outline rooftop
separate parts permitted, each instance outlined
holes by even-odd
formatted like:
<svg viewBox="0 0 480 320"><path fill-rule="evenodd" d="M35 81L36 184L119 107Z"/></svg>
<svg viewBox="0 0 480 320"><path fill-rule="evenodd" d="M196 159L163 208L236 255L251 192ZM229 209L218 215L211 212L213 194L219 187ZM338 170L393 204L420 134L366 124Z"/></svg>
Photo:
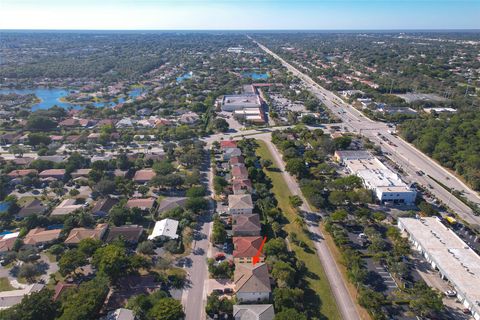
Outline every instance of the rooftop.
<svg viewBox="0 0 480 320"><path fill-rule="evenodd" d="M477 303L476 307L479 311L480 291L480 257L462 240L456 235L454 231L448 228L435 217L421 218L423 219L407 218L399 218L398 223L401 228L405 228L410 235L419 243L444 274L456 287L458 293L466 297L473 304Z"/></svg>
<svg viewBox="0 0 480 320"><path fill-rule="evenodd" d="M152 240L156 238L161 236L166 237L173 239L179 238L178 237L177 233L178 225L178 221L171 219L167 218L156 222L153 230L152 233L148 238L148 239Z"/></svg>

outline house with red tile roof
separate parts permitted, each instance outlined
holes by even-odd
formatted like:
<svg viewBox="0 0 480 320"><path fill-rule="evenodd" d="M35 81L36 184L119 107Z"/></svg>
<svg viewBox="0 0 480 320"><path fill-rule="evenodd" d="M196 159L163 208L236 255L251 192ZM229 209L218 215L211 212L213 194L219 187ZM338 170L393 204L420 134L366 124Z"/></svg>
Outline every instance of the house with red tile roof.
<svg viewBox="0 0 480 320"><path fill-rule="evenodd" d="M68 245L74 245L78 244L81 240L90 238L91 239L99 240L103 240L104 236L108 229L108 224L104 223L102 224L98 224L94 229L80 228L75 228L71 230L69 234L64 243Z"/></svg>
<svg viewBox="0 0 480 320"><path fill-rule="evenodd" d="M63 180L63 179L65 175L66 171L65 169L48 169L41 172L40 172L39 176L41 179L52 178L59 180Z"/></svg>
<svg viewBox="0 0 480 320"><path fill-rule="evenodd" d="M31 174L38 174L38 171L34 169L21 169L19 170L14 170L7 174L7 176L13 179L14 178L24 177Z"/></svg>
<svg viewBox="0 0 480 320"><path fill-rule="evenodd" d="M251 181L248 179L233 179L231 184L234 195L239 195L243 194L252 193L253 189Z"/></svg>
<svg viewBox="0 0 480 320"><path fill-rule="evenodd" d="M23 240L24 244L27 245L37 246L39 245L48 244L53 242L59 238L61 233L62 229L56 229L48 230L44 228L40 228L38 227L29 231L28 233Z"/></svg>
<svg viewBox="0 0 480 320"><path fill-rule="evenodd" d="M222 140L224 141L220 141L220 146L222 150L225 149L232 148L236 148L237 146L237 145L236 141L230 140Z"/></svg>
<svg viewBox="0 0 480 320"><path fill-rule="evenodd" d="M152 210L156 205L156 199L151 197L149 198L139 198L129 199L124 207L129 208L138 208L142 210Z"/></svg>
<svg viewBox="0 0 480 320"><path fill-rule="evenodd" d="M252 258L256 255L262 244L263 238L259 236L250 236L248 237L233 237L233 241L234 249L233 254L235 264L252 263ZM265 256L261 252L260 257L260 262L264 261Z"/></svg>
<svg viewBox="0 0 480 320"><path fill-rule="evenodd" d="M144 169L136 171L136 172L133 179L136 183L138 183L142 184L150 182L156 175L155 171L152 169Z"/></svg>
<svg viewBox="0 0 480 320"><path fill-rule="evenodd" d="M239 165L232 167L231 172L232 180L235 179L239 179L243 180L248 179L248 172L246 167L242 164L243 165Z"/></svg>

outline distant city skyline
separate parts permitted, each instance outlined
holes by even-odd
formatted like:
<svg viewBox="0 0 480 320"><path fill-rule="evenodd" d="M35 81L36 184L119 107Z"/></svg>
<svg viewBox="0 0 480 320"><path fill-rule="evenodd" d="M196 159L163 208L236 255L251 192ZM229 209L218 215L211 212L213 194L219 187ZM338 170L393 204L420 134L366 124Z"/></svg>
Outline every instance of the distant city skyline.
<svg viewBox="0 0 480 320"><path fill-rule="evenodd" d="M82 0L0 0L0 29L70 29L93 30L265 30L369 30L448 29L480 29L480 0L423 0L419 1L403 0L332 0L328 1L282 0L198 0L194 1L180 0Z"/></svg>

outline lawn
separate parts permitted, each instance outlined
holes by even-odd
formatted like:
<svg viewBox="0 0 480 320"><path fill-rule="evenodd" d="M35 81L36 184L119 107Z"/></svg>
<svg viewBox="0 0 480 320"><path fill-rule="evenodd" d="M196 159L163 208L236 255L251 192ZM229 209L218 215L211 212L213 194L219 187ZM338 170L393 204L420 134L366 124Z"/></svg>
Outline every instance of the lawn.
<svg viewBox="0 0 480 320"><path fill-rule="evenodd" d="M0 291L7 291L14 290L14 289L11 285L8 279L9 278L4 277L2 278L0 278Z"/></svg>
<svg viewBox="0 0 480 320"><path fill-rule="evenodd" d="M286 184L281 172L265 170L265 172L272 182L273 188L272 190L278 202L278 206L282 211L289 222L284 228L288 232L295 232L300 240L307 244L308 249L306 250L293 244L291 246L299 260L303 261L311 274L307 278L311 288L315 293L317 297L310 297L306 294L306 299L317 300L316 298L320 298L319 311L320 316L329 319L342 319L339 311L324 270L316 253L313 243L303 228L294 222L297 215L296 210L292 208L289 202L288 197L292 195L289 189L284 187ZM275 165L275 161L264 142L257 140L259 147L256 151L257 155L262 158L271 160Z"/></svg>

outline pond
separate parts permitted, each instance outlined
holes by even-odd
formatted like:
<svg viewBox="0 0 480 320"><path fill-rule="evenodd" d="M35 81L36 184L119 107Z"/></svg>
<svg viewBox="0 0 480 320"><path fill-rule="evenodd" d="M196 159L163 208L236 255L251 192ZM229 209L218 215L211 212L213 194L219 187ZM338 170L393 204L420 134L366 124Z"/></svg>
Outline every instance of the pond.
<svg viewBox="0 0 480 320"><path fill-rule="evenodd" d="M253 80L266 80L271 76L267 73L263 73L250 72L246 73L242 73L242 77L245 78L250 78Z"/></svg>
<svg viewBox="0 0 480 320"><path fill-rule="evenodd" d="M69 90L60 88L35 88L33 89L0 89L0 94L5 94L14 93L22 95L35 94L41 101L38 103L33 105L31 109L33 111L41 109L48 109L56 105L62 108L67 109L81 109L82 105L61 101L60 99L65 97L69 95ZM118 104L112 100L107 102L96 102L91 104L97 107L112 107ZM136 88L129 91L128 96L129 99L134 99L140 95L144 91L140 88ZM126 102L125 98L119 98L118 103Z"/></svg>

